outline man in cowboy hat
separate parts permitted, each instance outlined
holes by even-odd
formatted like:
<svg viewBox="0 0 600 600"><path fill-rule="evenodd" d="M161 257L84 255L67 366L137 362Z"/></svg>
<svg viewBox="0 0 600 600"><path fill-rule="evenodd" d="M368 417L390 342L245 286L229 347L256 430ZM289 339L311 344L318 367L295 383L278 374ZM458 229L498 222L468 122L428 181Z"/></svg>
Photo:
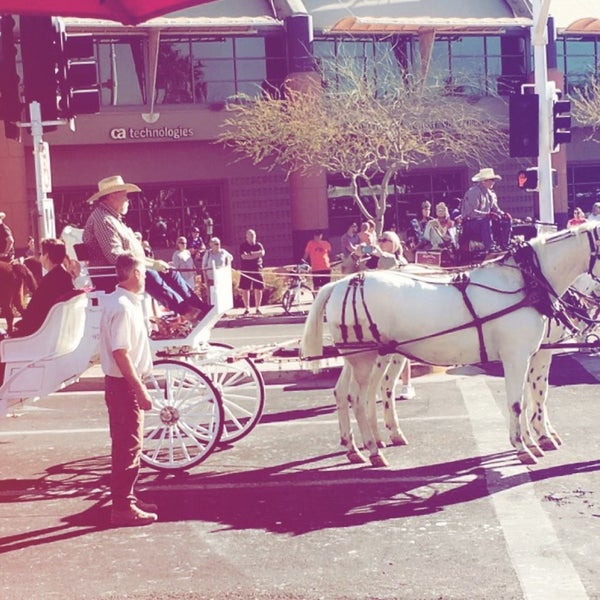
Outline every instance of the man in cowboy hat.
<svg viewBox="0 0 600 600"><path fill-rule="evenodd" d="M463 235L469 240L481 241L486 251L506 248L509 242L511 225L509 215L499 208L496 194L493 190L495 183L502 178L495 173L493 168L483 168L471 178L474 185L470 187L462 201L461 212L463 227ZM494 225L491 224L494 218Z"/></svg>
<svg viewBox="0 0 600 600"><path fill-rule="evenodd" d="M129 204L128 193L142 191L137 185L125 183L121 176L112 176L101 180L98 184L98 191L88 199L88 203L94 205L94 209L88 218L83 233L83 241L88 250L90 266L99 266L114 265L119 256L129 251L137 257L143 259L146 266L145 287L148 294L173 311L184 316L191 321L198 321L210 308L194 292L177 271L170 270L167 262L146 257L142 245L135 235L134 231L123 222L123 216L127 213Z"/></svg>

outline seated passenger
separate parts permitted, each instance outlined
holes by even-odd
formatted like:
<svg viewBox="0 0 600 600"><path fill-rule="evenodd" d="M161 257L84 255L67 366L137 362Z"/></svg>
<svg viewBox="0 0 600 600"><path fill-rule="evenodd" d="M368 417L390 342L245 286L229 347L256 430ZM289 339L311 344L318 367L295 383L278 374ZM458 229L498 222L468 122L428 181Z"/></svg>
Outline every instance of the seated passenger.
<svg viewBox="0 0 600 600"><path fill-rule="evenodd" d="M434 250L438 250L450 247L455 245L456 233L454 222L450 218L448 207L443 201L436 205L436 218L428 221L424 231L423 237L430 244L430 248Z"/></svg>
<svg viewBox="0 0 600 600"><path fill-rule="evenodd" d="M32 334L40 328L47 316L52 306L69 296L75 289L72 275L65 266L67 259L65 245L61 240L51 238L42 240L40 261L46 273L31 298L22 319L16 323L14 331L10 337L20 337Z"/></svg>
<svg viewBox="0 0 600 600"><path fill-rule="evenodd" d="M128 193L141 191L139 187L133 184L126 184L120 176L111 176L98 182L98 191L88 199L88 204L96 204L86 223L83 234L83 241L89 250L90 266L99 266L114 265L118 256L126 252L130 252L143 259L146 266L145 287L146 292L166 307L193 322L200 320L211 308L198 297L177 271L171 270L167 262L146 257L142 246L132 229L123 222L123 216L127 213L129 205Z"/></svg>

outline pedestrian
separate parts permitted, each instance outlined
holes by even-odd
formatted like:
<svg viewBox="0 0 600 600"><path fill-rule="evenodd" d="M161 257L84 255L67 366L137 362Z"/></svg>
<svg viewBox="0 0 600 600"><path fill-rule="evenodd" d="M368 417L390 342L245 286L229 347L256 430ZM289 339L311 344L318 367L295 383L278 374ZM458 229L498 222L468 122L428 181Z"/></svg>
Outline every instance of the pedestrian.
<svg viewBox="0 0 600 600"><path fill-rule="evenodd" d="M313 238L307 243L304 254L303 260L308 260L313 274L313 288L316 292L324 285L330 281L331 271L330 261L331 247L330 243L323 239L323 231L317 229L313 234Z"/></svg>
<svg viewBox="0 0 600 600"><path fill-rule="evenodd" d="M108 412L111 441L111 524L116 527L148 525L157 520L156 506L142 501L135 494L135 486L139 472L143 438L144 411L152 409L152 400L143 380L152 370L152 357L149 345L147 328L141 302L145 281L145 268L143 259L128 252L118 255L115 264L118 284L114 292L108 295L104 304L100 326L100 356L102 369L105 375L105 400Z"/></svg>
<svg viewBox="0 0 600 600"><path fill-rule="evenodd" d="M592 210L588 216L588 220L591 221L600 221L600 202L595 202L592 207Z"/></svg>
<svg viewBox="0 0 600 600"><path fill-rule="evenodd" d="M229 252L221 247L221 240L217 237L212 237L209 242L209 250L206 251L203 257L202 269L206 279L207 286L214 286L214 270L217 269L226 267L232 265L233 257Z"/></svg>
<svg viewBox="0 0 600 600"><path fill-rule="evenodd" d="M140 243L144 252L144 255L148 258L154 259L155 258L153 250L148 240L144 239L142 233L138 231L135 231L134 234L136 238Z"/></svg>
<svg viewBox="0 0 600 600"><path fill-rule="evenodd" d="M201 274L202 264L202 258L206 250L206 246L200 234L200 229L196 226L191 228L188 238L188 248L191 252L196 269L198 274Z"/></svg>
<svg viewBox="0 0 600 600"><path fill-rule="evenodd" d="M256 232L252 229L247 229L245 236L245 241L240 245L241 272L239 285L245 310L243 314L245 316L249 315L250 305L250 290L254 291L255 309L256 314L263 314L260 308L264 287L264 281L262 273L263 261L265 254L264 246L259 242L257 242Z"/></svg>
<svg viewBox="0 0 600 600"><path fill-rule="evenodd" d="M179 236L176 241L177 247L172 256L172 262L173 268L179 271L183 278L192 289L195 289L195 268L193 259L190 251L187 247L187 239L183 236Z"/></svg>
<svg viewBox="0 0 600 600"><path fill-rule="evenodd" d="M582 224L587 221L584 211L580 207L576 207L573 211L573 218L570 219L567 224L567 228L572 228Z"/></svg>
<svg viewBox="0 0 600 600"><path fill-rule="evenodd" d="M27 247L25 251L24 258L36 258L37 256L37 252L36 248L35 239L33 236L29 236L27 240Z"/></svg>
<svg viewBox="0 0 600 600"><path fill-rule="evenodd" d="M0 261L11 263L15 256L15 252L14 248L15 242L11 228L4 222L6 218L6 212L0 212Z"/></svg>
<svg viewBox="0 0 600 600"><path fill-rule="evenodd" d="M341 248L344 258L350 257L354 252L357 248L360 242L359 238L358 229L358 224L354 221L340 238Z"/></svg>

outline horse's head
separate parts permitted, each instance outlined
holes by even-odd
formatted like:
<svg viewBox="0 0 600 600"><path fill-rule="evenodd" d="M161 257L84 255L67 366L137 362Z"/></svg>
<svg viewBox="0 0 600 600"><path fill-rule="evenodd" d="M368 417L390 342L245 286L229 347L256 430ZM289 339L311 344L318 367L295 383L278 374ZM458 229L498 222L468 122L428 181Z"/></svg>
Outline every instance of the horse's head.
<svg viewBox="0 0 600 600"><path fill-rule="evenodd" d="M573 229L563 230L544 236L535 237L530 243L536 254L541 272L554 291L557 296L561 296L579 275L587 273L594 277L600 277L600 223L594 222L587 222Z"/></svg>

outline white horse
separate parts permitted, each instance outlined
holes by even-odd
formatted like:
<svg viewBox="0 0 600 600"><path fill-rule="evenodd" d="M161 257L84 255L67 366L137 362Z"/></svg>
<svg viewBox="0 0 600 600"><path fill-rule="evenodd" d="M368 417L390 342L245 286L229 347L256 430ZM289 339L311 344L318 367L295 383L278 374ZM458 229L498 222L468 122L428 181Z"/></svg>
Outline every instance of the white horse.
<svg viewBox="0 0 600 600"><path fill-rule="evenodd" d="M560 297L580 274L587 272L597 277L599 270L597 241L600 234L600 225L584 224L577 229L561 232L533 240L524 247L530 249L531 260L525 260L522 253L474 268L470 271L435 282L399 272L379 271L349 277L322 288L309 313L301 345L302 357L319 357L322 351L322 316L326 309L328 325L335 344L351 367L348 401L352 404L364 444L373 465L380 466L386 464L367 418L369 396L373 397L376 389L371 376L377 356L383 352L395 352L436 365L470 364L499 359L503 364L510 419L510 440L521 462L531 464L537 461L529 447L536 448L530 435L523 407L526 381L532 357L539 347L545 332L546 318L539 312L550 308L553 301ZM351 428L343 426L341 440L353 462L364 460L352 438Z"/></svg>
<svg viewBox="0 0 600 600"><path fill-rule="evenodd" d="M544 451L555 450L562 444L562 440L551 424L546 405L548 386L548 377L552 356L555 351L550 346L571 342L575 339L585 342L589 336L596 337L594 330L598 324L600 282L585 274L578 277L567 294L577 297L564 301L565 312L574 328L568 327L559 318L548 319L541 347L531 358L527 379L528 394L525 398L525 407L536 440L531 440L531 433L528 429L524 436L527 446L535 457L542 457ZM386 444L381 435L374 399L374 391L378 391L383 407L383 420L391 445L404 445L408 442L399 425L395 402L395 388L406 359L400 355L393 353L377 357L370 374L367 411L370 427L379 448L384 448ZM348 396L352 374L351 364L345 360L342 371L334 389L342 439L350 428L350 422ZM351 460L360 460L358 455L351 453Z"/></svg>

